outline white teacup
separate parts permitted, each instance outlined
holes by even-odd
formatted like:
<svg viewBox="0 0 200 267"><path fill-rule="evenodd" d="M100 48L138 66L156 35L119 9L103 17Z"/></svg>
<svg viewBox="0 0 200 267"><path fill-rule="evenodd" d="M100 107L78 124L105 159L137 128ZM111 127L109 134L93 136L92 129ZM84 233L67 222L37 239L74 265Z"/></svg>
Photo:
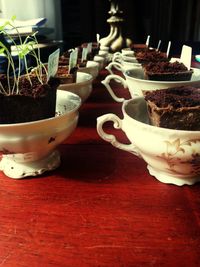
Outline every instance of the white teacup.
<svg viewBox="0 0 200 267"><path fill-rule="evenodd" d="M87 61L87 63L85 67L81 67L77 70L80 72L82 72L87 73L92 75L93 79L94 79L98 76L99 72L99 63L94 61Z"/></svg>
<svg viewBox="0 0 200 267"><path fill-rule="evenodd" d="M47 171L53 170L59 166L61 161L59 151L57 150L58 146L68 138L76 128L78 122L79 114L78 110L79 110L81 103L80 97L70 92L65 92L57 89L56 112L56 116L49 118L36 121L22 123L6 124L0 124L0 149L1 153L0 170L4 172L8 177L12 178L19 179L31 176L37 176Z"/></svg>
<svg viewBox="0 0 200 267"><path fill-rule="evenodd" d="M102 51L110 52L109 51L109 47L107 46L102 46L101 44L100 49Z"/></svg>
<svg viewBox="0 0 200 267"><path fill-rule="evenodd" d="M121 119L113 113L106 114L97 118L97 130L99 135L106 141L110 143L117 148L124 150L142 158L146 163L150 174L154 176L160 181L165 183L169 183L177 185L181 185L186 184L191 185L199 181L200 181L200 168L199 164L200 156L200 131L190 131L176 130L157 127L148 124L149 122L146 103L143 97L134 97L136 98L124 102L122 107L123 119ZM116 136L112 134L108 134L103 130L103 126L108 121L112 121L115 128L120 129L126 134L131 144L124 144L117 141Z"/></svg>
<svg viewBox="0 0 200 267"><path fill-rule="evenodd" d="M98 56L103 57L104 61L104 64L107 64L108 62L109 57L108 59L109 54L108 51L100 50L99 49Z"/></svg>
<svg viewBox="0 0 200 267"><path fill-rule="evenodd" d="M104 57L98 55L94 56L94 60L93 58L94 61L99 63L99 70L103 69L105 64L105 60Z"/></svg>
<svg viewBox="0 0 200 267"><path fill-rule="evenodd" d="M121 63L113 61L114 62L110 62L106 68L109 72L110 74L114 74L112 70L112 68L114 68L123 73L127 70L133 68L138 68L138 67L142 68L142 65L140 63L136 63L125 61L122 60Z"/></svg>
<svg viewBox="0 0 200 267"><path fill-rule="evenodd" d="M108 52L103 50L99 50L99 51L98 55L104 57L102 58L106 58L108 54Z"/></svg>
<svg viewBox="0 0 200 267"><path fill-rule="evenodd" d="M123 48L121 51L122 55L129 56L134 56L134 52L135 51L131 50L131 48Z"/></svg>
<svg viewBox="0 0 200 267"><path fill-rule="evenodd" d="M180 86L187 86L185 85L194 86L200 86L200 69L195 68L191 68L194 70L193 71L192 77L190 81L157 81L149 80L145 79L143 69L140 67L134 67L136 68L129 69L122 73L125 77L125 79L118 75L114 74L108 75L102 82L105 86L112 97L116 102L122 102L126 99L117 97L112 88L111 89L110 81L114 79L121 83L124 87L124 88L128 88L132 99L136 96L143 96L143 92L142 91L162 89Z"/></svg>
<svg viewBox="0 0 200 267"><path fill-rule="evenodd" d="M93 78L91 74L77 71L77 76L76 81L75 83L61 84L59 85L58 89L71 92L77 95L81 98L82 102L86 101L87 99L90 95L92 91L93 87L92 82L93 82Z"/></svg>
<svg viewBox="0 0 200 267"><path fill-rule="evenodd" d="M112 60L113 61L121 63L123 61L135 63L139 63L138 62L134 55L134 54L133 50L131 54L125 54L118 52L114 53Z"/></svg>

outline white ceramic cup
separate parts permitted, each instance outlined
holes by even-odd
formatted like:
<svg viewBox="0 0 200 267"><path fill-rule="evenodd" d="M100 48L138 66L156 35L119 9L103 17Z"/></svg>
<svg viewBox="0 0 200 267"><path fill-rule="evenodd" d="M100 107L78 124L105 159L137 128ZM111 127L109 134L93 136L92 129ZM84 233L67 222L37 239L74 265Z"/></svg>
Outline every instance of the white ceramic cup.
<svg viewBox="0 0 200 267"><path fill-rule="evenodd" d="M82 102L86 101L87 99L90 95L92 91L93 87L92 82L93 82L93 78L91 74L77 71L77 76L76 81L75 83L61 84L59 85L58 89L66 91L71 92L77 95L81 98Z"/></svg>
<svg viewBox="0 0 200 267"><path fill-rule="evenodd" d="M200 86L200 69L195 68L191 68L194 70L193 71L192 77L190 81L159 81L147 80L145 79L143 69L140 67L136 67L134 68L128 69L122 73L126 77L124 78L118 75L114 74L108 75L102 82L112 97L116 102L122 102L126 99L118 97L117 97L112 88L110 84L111 80L116 80L121 83L124 87L125 89L128 88L132 99L136 96L143 96L143 91L162 89L180 86Z"/></svg>
<svg viewBox="0 0 200 267"><path fill-rule="evenodd" d="M81 67L77 70L80 72L82 72L87 73L92 75L93 79L94 79L98 76L99 72L99 63L94 61L87 61L87 63L85 67Z"/></svg>
<svg viewBox="0 0 200 267"><path fill-rule="evenodd" d="M99 51L98 55L104 57L102 58L106 58L108 54L108 52L103 50L99 50Z"/></svg>
<svg viewBox="0 0 200 267"><path fill-rule="evenodd" d="M176 130L157 127L148 124L149 122L146 103L143 97L134 97L136 98L124 102L122 106L123 119L121 119L113 113L103 115L97 118L97 131L101 138L110 143L115 147L131 153L143 159L147 164L147 168L150 174L156 177L160 182L169 183L177 185L181 185L186 184L190 185L200 181L200 168L199 164L200 154L200 131L190 131ZM106 133L103 129L104 124L109 121L113 122L114 128L122 130L127 136L131 144L124 144L118 141L115 135Z"/></svg>
<svg viewBox="0 0 200 267"><path fill-rule="evenodd" d="M127 56L134 56L134 51L129 48L123 48L121 51L122 55Z"/></svg>
<svg viewBox="0 0 200 267"><path fill-rule="evenodd" d="M81 104L81 100L79 96L70 92L65 92L57 89L56 112L56 116L49 118L36 121L22 123L6 124L0 124L0 149L2 156L0 163L0 170L4 172L8 177L12 178L19 179L31 176L37 176L45 172L57 168L60 164L60 154L57 147L69 137L75 129L78 123L79 113L78 111Z"/></svg>
<svg viewBox="0 0 200 267"><path fill-rule="evenodd" d="M109 54L108 51L100 50L99 49L98 56L99 56L103 58L104 60L104 64L105 66L108 62L109 57L108 59Z"/></svg>
<svg viewBox="0 0 200 267"><path fill-rule="evenodd" d="M93 58L94 61L99 63L99 70L103 69L105 65L105 61L104 57L98 55L94 56L94 60Z"/></svg>
<svg viewBox="0 0 200 267"><path fill-rule="evenodd" d="M121 63L123 61L135 63L138 63L137 59L134 57L134 53L131 53L131 56L130 54L126 55L128 54L122 54L121 52L118 52L114 53L114 54L112 58L112 61L119 62Z"/></svg>
<svg viewBox="0 0 200 267"><path fill-rule="evenodd" d="M102 46L101 44L100 49L102 51L110 52L109 51L109 47L107 46Z"/></svg>
<svg viewBox="0 0 200 267"><path fill-rule="evenodd" d="M139 63L135 63L124 61L122 59L121 63L117 62L114 61L109 63L107 67L106 65L106 68L109 72L110 74L114 74L112 70L113 68L121 72L122 73L123 73L127 70L131 68L142 68L142 65Z"/></svg>

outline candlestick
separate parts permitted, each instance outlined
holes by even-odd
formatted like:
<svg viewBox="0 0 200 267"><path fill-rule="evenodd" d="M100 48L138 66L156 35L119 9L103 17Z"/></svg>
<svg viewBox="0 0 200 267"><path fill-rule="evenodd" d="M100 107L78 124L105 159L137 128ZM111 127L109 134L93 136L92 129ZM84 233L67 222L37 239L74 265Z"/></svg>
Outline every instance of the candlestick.
<svg viewBox="0 0 200 267"><path fill-rule="evenodd" d="M123 36L122 27L122 25L124 21L123 16L122 18L123 11L119 9L119 5L117 0L109 0L110 3L111 1L110 9L108 13L112 16L106 20L110 25L110 31L109 35L101 39L100 40L100 44L103 46L107 46L109 47L111 52L115 52L120 50L125 47L130 47L131 43L132 45L132 40Z"/></svg>

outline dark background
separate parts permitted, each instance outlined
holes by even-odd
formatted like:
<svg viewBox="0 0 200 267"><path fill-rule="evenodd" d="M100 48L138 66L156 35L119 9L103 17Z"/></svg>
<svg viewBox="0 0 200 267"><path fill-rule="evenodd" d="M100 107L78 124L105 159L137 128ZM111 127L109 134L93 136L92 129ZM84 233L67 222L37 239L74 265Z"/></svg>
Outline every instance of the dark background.
<svg viewBox="0 0 200 267"><path fill-rule="evenodd" d="M183 44L193 45L193 53L200 53L200 0L119 0L119 6L123 13L124 22L123 25L123 36L130 37L134 43L144 43L148 34L151 36L150 45L155 47L160 39L162 40L161 50L165 51L169 39L172 43L171 52L175 54L179 53ZM99 33L102 38L109 34L110 26L106 21L109 17L110 2L107 0L61 0L63 39L65 44L65 48L72 48L84 42L96 41L96 33Z"/></svg>

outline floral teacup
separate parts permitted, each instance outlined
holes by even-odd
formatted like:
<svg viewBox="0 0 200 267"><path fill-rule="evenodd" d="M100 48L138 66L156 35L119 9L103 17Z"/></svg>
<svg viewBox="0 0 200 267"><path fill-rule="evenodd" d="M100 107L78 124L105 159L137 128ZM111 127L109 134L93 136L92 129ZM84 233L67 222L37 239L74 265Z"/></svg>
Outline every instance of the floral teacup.
<svg viewBox="0 0 200 267"><path fill-rule="evenodd" d="M100 136L106 141L110 143L117 148L124 150L142 158L147 164L147 168L150 174L156 177L160 181L164 183L169 183L181 186L185 184L191 185L199 181L200 181L200 131L190 131L169 129L153 126L149 124L148 114L147 110L146 103L143 97L134 97L136 98L124 102L122 107L123 119L121 119L113 113L103 115L97 118L97 130ZM114 135L108 134L103 130L103 126L108 121L112 121L115 128L120 129L125 133L130 141L130 144L124 144L119 142Z"/></svg>

